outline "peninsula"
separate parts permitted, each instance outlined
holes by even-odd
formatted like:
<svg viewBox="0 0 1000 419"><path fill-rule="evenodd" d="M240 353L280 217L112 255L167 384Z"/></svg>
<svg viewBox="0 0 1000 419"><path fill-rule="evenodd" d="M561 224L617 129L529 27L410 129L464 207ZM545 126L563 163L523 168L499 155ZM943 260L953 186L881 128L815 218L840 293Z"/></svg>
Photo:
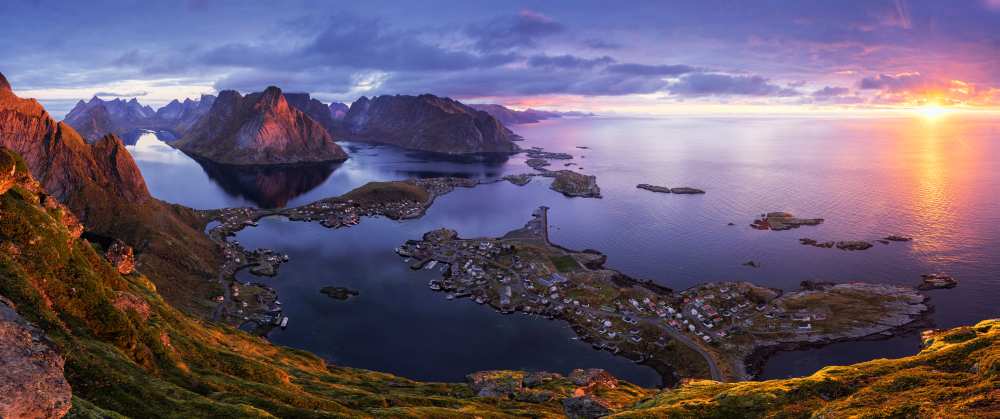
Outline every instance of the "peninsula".
<svg viewBox="0 0 1000 419"><path fill-rule="evenodd" d="M452 298L467 297L507 314L516 311L566 320L581 338L598 347L653 366L669 384L681 378L699 377L720 380L742 380L752 378L748 362L757 362L776 348L789 349L888 333L919 318L927 309L925 298L914 289L866 283L834 284L803 283L803 290L788 293L743 282L708 283L677 293L654 282L637 280L603 266L607 257L595 250L574 251L549 243L547 207L540 207L524 227L497 238L461 239L454 230L440 229L426 233L421 240L410 240L396 250L400 255L417 261L412 266L417 268L431 262L448 266L444 277L430 282L429 288L448 293Z"/></svg>

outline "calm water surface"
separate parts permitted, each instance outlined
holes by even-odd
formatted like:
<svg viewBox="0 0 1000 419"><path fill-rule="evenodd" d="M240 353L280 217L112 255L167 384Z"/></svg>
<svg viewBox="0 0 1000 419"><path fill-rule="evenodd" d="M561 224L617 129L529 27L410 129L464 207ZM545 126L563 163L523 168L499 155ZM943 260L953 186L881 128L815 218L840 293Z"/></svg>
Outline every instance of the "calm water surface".
<svg viewBox="0 0 1000 419"><path fill-rule="evenodd" d="M504 183L459 190L439 199L423 219L400 222L371 218L350 229L328 230L317 225L270 219L238 235L244 245L273 247L293 256L277 278L265 281L277 287L292 323L269 337L277 343L308 349L344 365L387 371L418 379L459 380L468 372L493 368L543 369L566 372L574 367L600 367L647 386L659 382L652 371L575 341L564 323L520 315L504 316L468 301L448 301L425 287L434 272L412 272L391 252L395 246L436 227L454 228L464 236L498 235L522 225L538 205L550 206L551 240L570 248L597 248L609 256L608 266L679 290L706 281L746 280L791 291L803 280L862 281L914 285L922 273L945 272L960 278L959 288L930 292L935 327L950 327L1000 316L1000 208L994 195L1000 188L1000 121L951 117L942 119L688 118L656 119L567 119L513 127L527 139L522 145L572 153L582 172L597 175L604 199L569 199L548 189L548 179L537 178L523 188ZM488 179L529 171L521 155L502 162L458 162L391 148L344 142L352 158L341 165L279 172L246 171L204 166L149 136L130 147L155 197L199 208L248 205L268 207L301 204L349 190L370 181L446 175ZM808 374L825 365L912 354L918 350L919 338L913 334L880 341L843 343L813 350L778 353L764 366L765 379ZM753 231L746 226L757 214L775 209L827 220L823 225L784 232ZM798 237L826 240L875 239L890 234L911 235L916 241L853 252L800 246ZM637 183L697 187L709 191L703 196L662 195L634 188ZM317 291L328 284L360 289L362 295L346 302L329 299ZM759 270L740 266L749 259L761 263Z"/></svg>

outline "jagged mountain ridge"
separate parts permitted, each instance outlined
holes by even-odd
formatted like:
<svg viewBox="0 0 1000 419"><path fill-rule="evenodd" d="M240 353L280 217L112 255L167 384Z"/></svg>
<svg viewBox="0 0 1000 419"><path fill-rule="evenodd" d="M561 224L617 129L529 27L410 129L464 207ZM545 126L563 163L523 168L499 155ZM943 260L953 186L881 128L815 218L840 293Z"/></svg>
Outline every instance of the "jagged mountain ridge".
<svg viewBox="0 0 1000 419"><path fill-rule="evenodd" d="M522 111L514 110L498 104L468 104L472 108L489 113L506 125L528 124L550 119L558 119L567 116L595 116L591 113L572 111L568 112L546 111L529 108Z"/></svg>
<svg viewBox="0 0 1000 419"><path fill-rule="evenodd" d="M353 139L369 142L389 144L409 149L454 155L480 153L493 153L506 154L520 151L514 141L520 139L494 117L451 99L426 94L418 96L399 95L393 96L384 95L370 99L363 96L353 103L343 121L344 130Z"/></svg>
<svg viewBox="0 0 1000 419"><path fill-rule="evenodd" d="M168 132L175 137L179 137L188 131L210 108L215 99L213 95L203 95L197 100L185 99L183 103L175 99L163 107L154 111L151 107L142 105L134 98L128 101L117 99L106 101L96 96L87 102L80 100L63 121L72 126L89 141L95 141L102 136L112 133L121 137L129 144L134 144L139 135L145 130Z"/></svg>
<svg viewBox="0 0 1000 419"><path fill-rule="evenodd" d="M184 137L173 144L184 152L221 164L242 165L296 164L307 163L332 162L347 160L347 155L333 140L327 128L290 104L279 88L272 86L263 91L244 96L235 91L229 90L221 92L211 109Z"/></svg>

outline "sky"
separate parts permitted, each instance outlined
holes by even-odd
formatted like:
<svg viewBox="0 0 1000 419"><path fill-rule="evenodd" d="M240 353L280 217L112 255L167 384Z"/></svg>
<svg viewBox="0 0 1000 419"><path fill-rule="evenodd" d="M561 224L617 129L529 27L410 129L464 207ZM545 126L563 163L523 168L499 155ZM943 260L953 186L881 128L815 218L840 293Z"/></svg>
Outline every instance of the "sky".
<svg viewBox="0 0 1000 419"><path fill-rule="evenodd" d="M1000 106L1000 0L676 1L380 1L92 1L8 0L0 3L0 68L20 95L37 98L56 115L63 115L79 98L133 98L156 107L172 100L232 89L250 93L274 84L286 91L309 92L320 100L350 102L363 95L432 93L474 103L499 103L514 107L630 114L719 112L878 111L929 107L997 110Z"/></svg>

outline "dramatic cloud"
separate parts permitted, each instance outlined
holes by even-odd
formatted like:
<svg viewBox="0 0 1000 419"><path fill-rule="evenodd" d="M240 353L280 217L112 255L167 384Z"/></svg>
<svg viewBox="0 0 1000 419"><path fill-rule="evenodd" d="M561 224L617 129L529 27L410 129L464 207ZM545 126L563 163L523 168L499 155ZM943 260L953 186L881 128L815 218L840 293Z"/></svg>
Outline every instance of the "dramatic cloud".
<svg viewBox="0 0 1000 419"><path fill-rule="evenodd" d="M843 87L833 87L827 86L812 93L812 96L816 98L823 98L847 95L850 91L850 89Z"/></svg>
<svg viewBox="0 0 1000 419"><path fill-rule="evenodd" d="M760 76L742 75L733 75L714 73L692 73L682 77L676 82L669 85L669 92L676 95L685 96L723 96L727 95L744 96L793 96L799 94L796 90L780 86L772 83L766 78Z"/></svg>
<svg viewBox="0 0 1000 419"><path fill-rule="evenodd" d="M871 89L883 90L891 92L899 92L917 89L939 84L939 82L930 79L922 75L918 72L911 73L889 74L880 74L876 76L863 78L859 84L861 89Z"/></svg>
<svg viewBox="0 0 1000 419"><path fill-rule="evenodd" d="M696 71L696 68L686 65L652 65L628 63L609 65L608 72L642 76L676 76Z"/></svg>
<svg viewBox="0 0 1000 419"><path fill-rule="evenodd" d="M535 47L539 39L563 32L566 28L561 24L548 16L529 10L524 10L512 17L502 17L496 18L484 24L470 26L466 31L469 36L476 40L475 45L480 51L489 52L507 50L517 47Z"/></svg>
<svg viewBox="0 0 1000 419"><path fill-rule="evenodd" d="M101 91L94 94L95 96L104 97L127 98L140 97L146 96L150 93L146 91L122 92L109 92Z"/></svg>
<svg viewBox="0 0 1000 419"><path fill-rule="evenodd" d="M650 94L679 102L693 96L704 102L731 103L730 96L762 103L909 105L929 102L983 106L1000 106L1000 16L995 0L930 0L807 2L737 2L718 0L672 3L668 8L657 2L633 2L615 8L600 0L553 0L532 5L531 11L509 3L441 2L432 7L418 3L344 2L322 6L293 0L279 4L255 2L226 6L212 1L152 2L137 8L111 2L0 2L0 68L17 88L29 90L48 104L98 92L149 92L142 101L154 103L170 99L164 95L208 93L215 89L258 90L273 84L290 91L309 91L326 99L348 100L362 94L428 92L466 98L490 97L500 102L518 102L534 97L624 96L614 102L650 107ZM148 30L148 22L184 22L168 34ZM77 22L115 21L98 31Z"/></svg>
<svg viewBox="0 0 1000 419"><path fill-rule="evenodd" d="M529 58L527 62L530 66L537 67L584 68L589 69L601 65L606 65L615 62L613 58L606 56L595 58L582 58L571 55L547 56L549 55L536 55Z"/></svg>

